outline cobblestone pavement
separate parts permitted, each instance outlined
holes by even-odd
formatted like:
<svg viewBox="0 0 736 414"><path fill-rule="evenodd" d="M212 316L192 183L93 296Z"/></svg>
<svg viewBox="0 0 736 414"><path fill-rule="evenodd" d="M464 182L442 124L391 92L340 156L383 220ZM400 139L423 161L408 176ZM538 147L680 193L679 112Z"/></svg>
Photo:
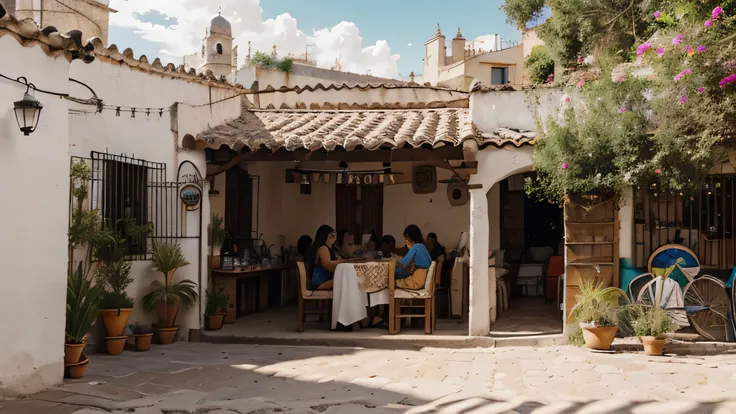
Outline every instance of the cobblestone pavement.
<svg viewBox="0 0 736 414"><path fill-rule="evenodd" d="M281 412L296 413L495 413L711 413L736 412L736 355L649 357L635 353L597 354L570 347L473 349L467 350L425 349L418 351L178 343L167 347L156 346L148 353L126 352L119 356L94 355L84 380L71 381L28 399L0 401L0 413L90 414L102 412L150 414L170 413L261 414Z"/></svg>

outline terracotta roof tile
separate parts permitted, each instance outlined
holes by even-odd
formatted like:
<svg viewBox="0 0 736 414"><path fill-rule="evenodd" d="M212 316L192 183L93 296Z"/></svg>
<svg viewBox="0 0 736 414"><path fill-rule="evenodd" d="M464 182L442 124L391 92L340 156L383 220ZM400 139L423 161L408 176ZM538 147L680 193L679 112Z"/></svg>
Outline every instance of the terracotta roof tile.
<svg viewBox="0 0 736 414"><path fill-rule="evenodd" d="M358 149L376 150L382 148L418 147L423 146L440 147L445 145L458 146L467 140L476 140L480 146L492 145L500 147L506 144L517 146L532 144L537 134L531 131L520 131L502 128L489 134L483 134L472 124L469 109L440 109L400 110L334 110L330 111L296 110L249 110L236 119L198 134L197 139L206 143L208 147L218 148L224 145L238 151L244 148L252 150L267 149L275 151L281 148L291 151L299 149L332 151L340 147L350 151Z"/></svg>

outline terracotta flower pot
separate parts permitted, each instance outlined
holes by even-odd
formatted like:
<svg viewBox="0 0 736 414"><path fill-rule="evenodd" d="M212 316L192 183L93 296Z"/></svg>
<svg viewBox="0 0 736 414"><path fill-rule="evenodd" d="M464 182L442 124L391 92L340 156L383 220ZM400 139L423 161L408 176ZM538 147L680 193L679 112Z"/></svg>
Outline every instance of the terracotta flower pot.
<svg viewBox="0 0 736 414"><path fill-rule="evenodd" d="M89 363L89 359L85 359L82 361L74 364L66 365L69 371L69 377L72 379L79 379L83 377L85 373Z"/></svg>
<svg viewBox="0 0 736 414"><path fill-rule="evenodd" d="M108 354L113 355L118 355L122 353L128 338L127 336L118 336L116 337L106 337L106 347Z"/></svg>
<svg viewBox="0 0 736 414"><path fill-rule="evenodd" d="M124 335L129 317L132 312L133 308L124 308L122 309L100 309L99 311L102 317L107 335L111 337L118 337Z"/></svg>
<svg viewBox="0 0 736 414"><path fill-rule="evenodd" d="M657 339L656 337L648 336L639 337L644 347L644 351L646 355L655 356L659 356L663 355L666 341L665 339Z"/></svg>
<svg viewBox="0 0 736 414"><path fill-rule="evenodd" d="M615 338L618 329L615 325L611 327L583 327L583 334L586 348L597 350L610 350L612 344Z"/></svg>
<svg viewBox="0 0 736 414"><path fill-rule="evenodd" d="M162 302L158 304L157 308L157 312L162 328L170 328L174 327L175 320L179 310L180 304L178 300L174 300L176 301L171 301L166 304Z"/></svg>
<svg viewBox="0 0 736 414"><path fill-rule="evenodd" d="M74 344L66 343L65 348L64 361L65 365L75 364L79 362L86 343L78 344Z"/></svg>
<svg viewBox="0 0 736 414"><path fill-rule="evenodd" d="M167 345L172 344L177 333L179 328L177 327L168 327L166 328L161 328L157 329L158 335L159 340L162 345Z"/></svg>
<svg viewBox="0 0 736 414"><path fill-rule="evenodd" d="M216 314L207 315L207 325L206 330L218 330L222 328L224 320L225 313L214 313Z"/></svg>
<svg viewBox="0 0 736 414"><path fill-rule="evenodd" d="M145 352L150 350L153 334L153 333L134 335L136 350L138 352Z"/></svg>

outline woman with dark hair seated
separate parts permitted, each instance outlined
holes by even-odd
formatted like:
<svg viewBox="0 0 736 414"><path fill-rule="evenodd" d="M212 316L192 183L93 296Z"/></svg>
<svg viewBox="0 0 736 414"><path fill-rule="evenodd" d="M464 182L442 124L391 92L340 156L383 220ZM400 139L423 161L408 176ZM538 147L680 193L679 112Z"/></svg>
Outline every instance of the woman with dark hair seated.
<svg viewBox="0 0 736 414"><path fill-rule="evenodd" d="M397 288L412 290L416 290L424 288L429 268L432 262L431 256L424 243L424 239L420 229L415 225L409 225L404 231L405 246L408 248L408 252L397 265L395 272L396 284Z"/></svg>
<svg viewBox="0 0 736 414"><path fill-rule="evenodd" d="M332 289L334 282L334 272L338 264L348 261L346 260L337 260L334 253L330 247L336 242L336 233L333 228L327 225L322 225L317 231L314 241L310 248L306 257L305 263L307 266L307 274L311 276L311 280L313 288L319 290L327 290Z"/></svg>

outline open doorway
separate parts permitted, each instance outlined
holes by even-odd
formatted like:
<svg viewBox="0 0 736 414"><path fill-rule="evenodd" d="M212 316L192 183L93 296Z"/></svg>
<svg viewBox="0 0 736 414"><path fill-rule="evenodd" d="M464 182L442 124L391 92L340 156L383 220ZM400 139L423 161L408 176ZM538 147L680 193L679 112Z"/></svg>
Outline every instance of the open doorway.
<svg viewBox="0 0 736 414"><path fill-rule="evenodd" d="M500 183L499 197L491 202L499 202L500 248L495 256L495 262L498 286L497 293L497 318L491 330L494 336L536 335L562 332L562 324L560 279L564 270L563 245L564 241L564 217L562 208L526 193L524 183L526 178L533 177L534 173L524 173L512 176Z"/></svg>

